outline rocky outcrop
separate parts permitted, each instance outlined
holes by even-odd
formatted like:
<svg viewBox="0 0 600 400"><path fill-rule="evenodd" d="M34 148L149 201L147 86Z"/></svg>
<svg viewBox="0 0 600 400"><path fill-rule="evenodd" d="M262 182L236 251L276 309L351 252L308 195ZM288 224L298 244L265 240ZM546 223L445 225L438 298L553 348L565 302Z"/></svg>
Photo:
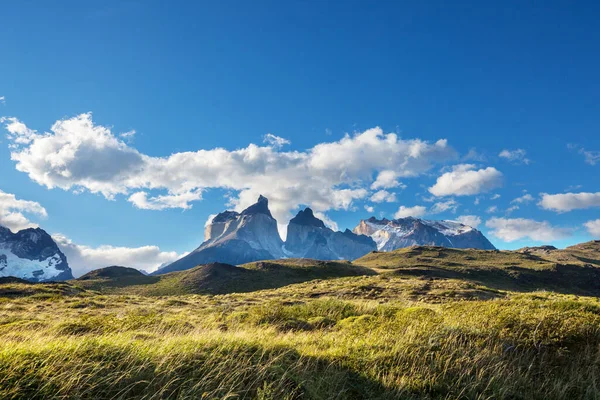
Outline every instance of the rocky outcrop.
<svg viewBox="0 0 600 400"><path fill-rule="evenodd" d="M495 249L492 243L479 231L469 226L453 221L440 221L424 220L411 217L392 220L384 219L377 219L373 217L366 220L361 220L358 226L352 231L357 234L369 235L376 243L379 251L390 251L395 249L417 245L426 245L456 248Z"/></svg>
<svg viewBox="0 0 600 400"><path fill-rule="evenodd" d="M198 265L216 262L231 264L240 264L259 260L280 258L284 256L282 248L283 244L278 232L276 220L272 216L268 207L268 200L260 195L257 202L240 213L233 211L226 211L215 216L205 229L205 240L198 248L182 258L158 270L154 274L161 274L169 272L189 269Z"/></svg>
<svg viewBox="0 0 600 400"><path fill-rule="evenodd" d="M298 213L296 217L291 220L288 226L287 237L284 248L286 253L296 258L310 258L324 260L332 260L345 259L350 260L358 258L371 251L376 250L376 244L369 236L358 235L348 230L344 232L336 232L326 227L323 221L315 217L313 212L310 208L306 208Z"/></svg>
<svg viewBox="0 0 600 400"><path fill-rule="evenodd" d="M69 280L73 278L72 273L65 256L60 250L50 235L40 228L32 228L13 233L7 228L0 226L0 277L12 276L34 282Z"/></svg>

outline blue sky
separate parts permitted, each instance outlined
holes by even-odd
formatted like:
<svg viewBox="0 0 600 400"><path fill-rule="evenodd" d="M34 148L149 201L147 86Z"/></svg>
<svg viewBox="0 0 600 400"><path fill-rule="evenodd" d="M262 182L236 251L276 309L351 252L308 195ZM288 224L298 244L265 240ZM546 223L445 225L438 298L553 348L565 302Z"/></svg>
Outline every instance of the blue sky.
<svg viewBox="0 0 600 400"><path fill-rule="evenodd" d="M0 5L2 54L0 65L0 116L4 116L0 153L0 220L14 228L36 223L57 236L79 262L94 265L114 260L151 268L199 245L206 219L226 208L243 207L259 192L267 191L281 223L306 203L345 229L372 215L393 218L401 206L410 208L397 215L420 214L429 219L454 219L469 216L497 247L509 249L548 242L561 247L600 236L600 98L599 5L595 3L546 2L535 5L518 2L472 2L242 1L169 3L145 1L85 2L22 2ZM280 143L264 141L267 133L286 140ZM380 172L388 171L386 183L374 184ZM59 121L60 134L50 130ZM221 172L212 163L224 163Z"/></svg>

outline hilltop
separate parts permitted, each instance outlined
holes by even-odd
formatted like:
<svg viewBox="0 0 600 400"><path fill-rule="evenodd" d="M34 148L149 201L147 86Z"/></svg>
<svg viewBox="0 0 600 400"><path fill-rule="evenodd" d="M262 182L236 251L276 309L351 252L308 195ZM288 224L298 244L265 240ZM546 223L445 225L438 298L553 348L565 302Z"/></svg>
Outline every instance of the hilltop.
<svg viewBox="0 0 600 400"><path fill-rule="evenodd" d="M146 276L138 271L129 268L119 267L113 267L91 272L78 279L69 282L83 288L109 293L156 295L205 294L220 294L240 292L249 292L264 289L276 288L291 284L304 282L316 279L326 279L350 276L369 275L376 274L372 270L346 262L312 260L308 259L287 259L283 260L261 261L238 266L222 263L211 263L197 266L191 269L155 276Z"/></svg>

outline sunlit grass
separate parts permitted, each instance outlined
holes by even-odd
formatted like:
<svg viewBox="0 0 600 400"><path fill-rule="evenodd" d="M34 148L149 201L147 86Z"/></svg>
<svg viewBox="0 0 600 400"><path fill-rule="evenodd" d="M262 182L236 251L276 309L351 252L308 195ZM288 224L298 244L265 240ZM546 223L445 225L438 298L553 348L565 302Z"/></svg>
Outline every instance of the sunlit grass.
<svg viewBox="0 0 600 400"><path fill-rule="evenodd" d="M57 293L52 286L36 286L39 292L0 300L0 399L43 399L52 398L123 399L127 398L242 399L428 399L600 399L600 303L597 299L541 291L524 294L495 290L460 280L436 280L388 276L365 276L307 282L275 289L242 294L169 296L157 297L108 295L70 290Z"/></svg>

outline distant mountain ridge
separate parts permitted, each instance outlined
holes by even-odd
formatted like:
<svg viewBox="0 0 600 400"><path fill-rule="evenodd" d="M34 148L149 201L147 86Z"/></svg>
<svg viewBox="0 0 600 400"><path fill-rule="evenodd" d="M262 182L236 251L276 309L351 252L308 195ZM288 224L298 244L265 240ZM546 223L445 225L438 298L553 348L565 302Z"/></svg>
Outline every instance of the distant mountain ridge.
<svg viewBox="0 0 600 400"><path fill-rule="evenodd" d="M72 279L73 275L66 258L49 234L39 228L30 228L14 233L7 228L0 226L0 277L12 276L34 282L55 281Z"/></svg>
<svg viewBox="0 0 600 400"><path fill-rule="evenodd" d="M189 269L201 264L222 263L237 265L262 260L288 258L312 258L324 260L355 259L377 248L371 238L355 234L348 230L344 232L336 232L326 227L322 220L316 218L310 208L301 211L290 222L285 244L278 233L277 224L268 207L268 199L261 195L255 203L239 213L234 211L225 211L215 216L205 228L205 241L195 250L178 260L157 270L154 275Z"/></svg>
<svg viewBox="0 0 600 400"><path fill-rule="evenodd" d="M426 220L410 217L391 220L372 217L366 220L362 220L353 230L354 233L370 236L377 244L377 249L381 251L390 251L400 248L418 245L425 245L455 248L470 248L488 250L492 250L496 247L477 229L455 221L440 221Z"/></svg>

